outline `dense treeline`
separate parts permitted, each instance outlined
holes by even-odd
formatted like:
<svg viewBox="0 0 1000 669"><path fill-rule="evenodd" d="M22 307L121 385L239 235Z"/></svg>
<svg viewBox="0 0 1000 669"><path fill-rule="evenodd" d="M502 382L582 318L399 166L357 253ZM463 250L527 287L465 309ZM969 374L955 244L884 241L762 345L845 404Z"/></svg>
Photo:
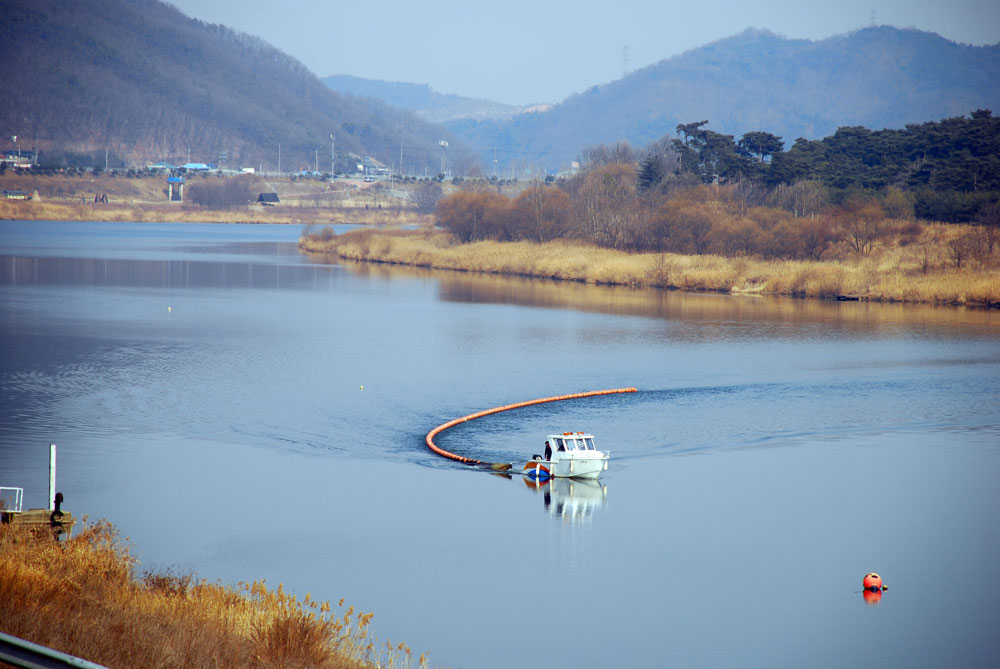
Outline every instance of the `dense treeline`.
<svg viewBox="0 0 1000 669"><path fill-rule="evenodd" d="M913 214L922 219L969 223L983 205L1000 200L1000 118L993 117L991 110L976 110L969 116L907 126L903 129L873 131L863 127L842 127L833 135L820 140L799 139L785 152L783 138L761 131L745 133L739 140L707 129L707 121L677 125L677 139L661 140L648 149L640 167L643 188L661 187L682 175L694 175L703 183L748 182L768 189L812 180L827 188L835 202L849 199L861 191L883 193L890 188L908 192L913 204Z"/></svg>
<svg viewBox="0 0 1000 669"><path fill-rule="evenodd" d="M955 245L954 263L991 259L1000 222L1000 169L996 166L1000 123L985 109L966 119L953 119L892 131L871 132L862 128L847 128L821 141L800 140L787 152L782 151L782 139L764 132L746 133L740 140L705 129L706 122L678 125L676 138L664 138L637 152L625 144L593 147L584 152L584 169L574 177L549 183L534 183L512 198L479 181L439 202L437 221L463 242L486 239L547 241L567 237L619 250L814 260L852 254L866 257L886 238L902 244L914 242L921 228L912 219L934 206L951 214L933 216L940 220L964 220L981 224Z"/></svg>

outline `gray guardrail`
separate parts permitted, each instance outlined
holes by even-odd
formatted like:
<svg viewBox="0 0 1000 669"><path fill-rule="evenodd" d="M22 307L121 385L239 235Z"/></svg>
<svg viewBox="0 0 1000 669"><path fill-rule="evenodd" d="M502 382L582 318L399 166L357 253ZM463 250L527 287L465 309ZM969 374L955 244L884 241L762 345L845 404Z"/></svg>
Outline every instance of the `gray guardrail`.
<svg viewBox="0 0 1000 669"><path fill-rule="evenodd" d="M92 669L108 669L100 665L90 662L5 633L0 632L0 660L17 667L32 669L61 669L65 668Z"/></svg>

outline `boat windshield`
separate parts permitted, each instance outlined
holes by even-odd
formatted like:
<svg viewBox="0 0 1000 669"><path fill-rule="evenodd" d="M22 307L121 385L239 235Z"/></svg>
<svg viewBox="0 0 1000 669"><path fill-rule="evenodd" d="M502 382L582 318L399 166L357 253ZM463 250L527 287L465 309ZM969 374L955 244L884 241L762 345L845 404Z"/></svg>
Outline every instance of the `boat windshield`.
<svg viewBox="0 0 1000 669"><path fill-rule="evenodd" d="M592 436L572 436L556 437L550 438L550 442L553 442L554 450L561 451L574 451L597 450Z"/></svg>

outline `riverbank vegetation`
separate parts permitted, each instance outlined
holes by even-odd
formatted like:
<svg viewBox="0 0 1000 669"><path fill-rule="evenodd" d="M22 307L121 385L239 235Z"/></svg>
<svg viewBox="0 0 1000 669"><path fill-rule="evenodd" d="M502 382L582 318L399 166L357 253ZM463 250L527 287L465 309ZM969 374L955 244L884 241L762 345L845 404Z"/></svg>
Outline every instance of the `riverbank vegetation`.
<svg viewBox="0 0 1000 669"><path fill-rule="evenodd" d="M985 306L1000 306L1000 271L955 266L948 246L956 231L947 225L927 225L920 235L922 243L843 260L787 260L666 253L632 253L598 247L571 240L502 242L489 240L461 244L448 232L356 230L339 236L326 227L303 238L299 244L306 250L352 260L390 263L438 269L482 272L610 285L751 294L770 294L820 298L860 299L876 301Z"/></svg>
<svg viewBox="0 0 1000 669"><path fill-rule="evenodd" d="M842 128L835 136L816 142L800 140L786 153L781 138L763 132L749 133L739 140L707 130L704 122L678 125L676 139L664 138L637 152L624 143L585 150L583 168L573 176L534 182L511 194L482 179L458 183L459 190L441 197L435 213L439 233L387 234L356 233L336 239L331 232L304 237L302 247L354 259L624 285L732 292L954 304L1000 305L1000 162L1000 122L986 109L965 117L875 133L862 128Z"/></svg>
<svg viewBox="0 0 1000 669"><path fill-rule="evenodd" d="M406 645L375 642L371 627L372 615L312 600L308 593L301 601L279 588L270 590L262 581L230 587L198 580L190 575L147 572L137 577L138 563L110 525L104 522L86 525L74 538L58 542L16 526L0 526L0 631L109 667L325 667L350 668L426 666L426 656L414 659Z"/></svg>

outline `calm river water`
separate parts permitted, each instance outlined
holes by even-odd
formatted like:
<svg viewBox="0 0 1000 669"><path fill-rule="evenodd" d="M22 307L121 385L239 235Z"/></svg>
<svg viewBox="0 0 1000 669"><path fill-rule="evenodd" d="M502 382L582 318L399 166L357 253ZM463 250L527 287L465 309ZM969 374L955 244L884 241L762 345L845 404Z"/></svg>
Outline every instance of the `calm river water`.
<svg viewBox="0 0 1000 669"><path fill-rule="evenodd" d="M763 666L982 666L1000 657L1000 524L1000 313L957 309L652 292L318 262L298 253L298 226L21 222L0 220L0 485L25 487L26 506L46 506L48 443L59 444L59 486L71 511L113 521L148 569L171 568L229 582L254 579L373 612L377 635L430 653L431 663L456 667ZM539 453L548 432L587 429L613 456L600 485L561 482L541 488L446 461L425 449L424 434L451 418L518 400L633 385L639 393L535 406L466 423L437 439L444 448L484 460L509 461ZM865 603L860 582L867 571L879 571L889 588L876 606Z"/></svg>

